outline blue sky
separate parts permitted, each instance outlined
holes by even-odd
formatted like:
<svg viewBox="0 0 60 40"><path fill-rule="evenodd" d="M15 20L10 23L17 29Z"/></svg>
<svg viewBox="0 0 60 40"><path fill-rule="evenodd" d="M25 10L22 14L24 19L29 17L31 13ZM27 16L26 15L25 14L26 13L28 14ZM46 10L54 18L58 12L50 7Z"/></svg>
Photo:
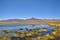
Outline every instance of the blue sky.
<svg viewBox="0 0 60 40"><path fill-rule="evenodd" d="M60 0L0 0L0 19L27 19L33 17L41 19L52 19L50 18L54 19L52 18L56 19L60 19Z"/></svg>

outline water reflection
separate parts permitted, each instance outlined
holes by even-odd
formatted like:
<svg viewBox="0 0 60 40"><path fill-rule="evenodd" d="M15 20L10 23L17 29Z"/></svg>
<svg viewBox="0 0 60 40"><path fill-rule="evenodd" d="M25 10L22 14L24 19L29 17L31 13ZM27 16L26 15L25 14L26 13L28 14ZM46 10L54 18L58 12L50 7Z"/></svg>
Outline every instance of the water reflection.
<svg viewBox="0 0 60 40"><path fill-rule="evenodd" d="M3 32L3 30L11 30L12 32L9 34L10 35L10 37L13 37L14 33L16 33L16 31L20 30L21 31L22 30L23 32L29 31L29 32L35 32L36 29L39 30L40 29L40 30L47 29L47 31L46 32L41 32L41 34L37 33L38 35L33 35L31 37L42 36L44 35L47 34L47 33L50 34L51 32L53 32L53 29L57 28L57 26L50 26L45 24L41 24L41 25L34 24L33 26L32 24L23 24L23 25L22 24L14 25L14 24L9 24L9 25L0 25L0 35L2 35L2 36L6 36L6 34ZM20 39L24 40L21 37ZM33 28L34 30L32 30ZM35 28L37 28L35 29ZM19 40L19 38L18 39ZM22 29L21 28L22 28ZM45 31L45 30L44 30ZM13 39L13 38L12 38ZM16 39L16 38L15 38Z"/></svg>

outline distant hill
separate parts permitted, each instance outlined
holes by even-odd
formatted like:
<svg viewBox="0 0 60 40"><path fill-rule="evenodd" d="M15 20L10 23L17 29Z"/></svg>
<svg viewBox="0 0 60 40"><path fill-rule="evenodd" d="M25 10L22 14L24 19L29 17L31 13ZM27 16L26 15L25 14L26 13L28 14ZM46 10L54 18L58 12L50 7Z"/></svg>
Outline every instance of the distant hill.
<svg viewBox="0 0 60 40"><path fill-rule="evenodd" d="M32 16L32 18L24 20L25 19L12 19L4 20L0 20L0 24L40 24L53 23L60 23L60 20L58 19L41 19L33 18Z"/></svg>

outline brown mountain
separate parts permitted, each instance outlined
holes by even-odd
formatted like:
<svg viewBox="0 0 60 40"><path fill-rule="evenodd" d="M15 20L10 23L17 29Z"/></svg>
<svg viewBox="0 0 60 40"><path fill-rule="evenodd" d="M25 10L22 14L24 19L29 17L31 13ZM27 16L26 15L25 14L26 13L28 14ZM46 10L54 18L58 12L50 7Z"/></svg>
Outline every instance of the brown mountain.
<svg viewBox="0 0 60 40"><path fill-rule="evenodd" d="M0 20L0 24L43 24L52 23L56 23L54 24L59 23L60 23L60 20L56 19L39 19L35 18L31 18L29 19L24 20L22 19L14 19L4 20Z"/></svg>

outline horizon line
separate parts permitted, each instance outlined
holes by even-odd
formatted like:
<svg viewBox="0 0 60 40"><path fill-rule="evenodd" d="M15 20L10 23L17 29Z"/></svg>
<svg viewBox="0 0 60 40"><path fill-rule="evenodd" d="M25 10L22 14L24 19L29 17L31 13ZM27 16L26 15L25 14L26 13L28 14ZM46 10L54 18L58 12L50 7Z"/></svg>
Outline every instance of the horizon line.
<svg viewBox="0 0 60 40"><path fill-rule="evenodd" d="M29 18L11 18L9 19L0 19L1 20L11 20L16 19L27 20ZM46 20L52 19L51 20L55 19L56 20L60 20L59 18L37 18L35 19ZM30 17L29 19L31 19Z"/></svg>

